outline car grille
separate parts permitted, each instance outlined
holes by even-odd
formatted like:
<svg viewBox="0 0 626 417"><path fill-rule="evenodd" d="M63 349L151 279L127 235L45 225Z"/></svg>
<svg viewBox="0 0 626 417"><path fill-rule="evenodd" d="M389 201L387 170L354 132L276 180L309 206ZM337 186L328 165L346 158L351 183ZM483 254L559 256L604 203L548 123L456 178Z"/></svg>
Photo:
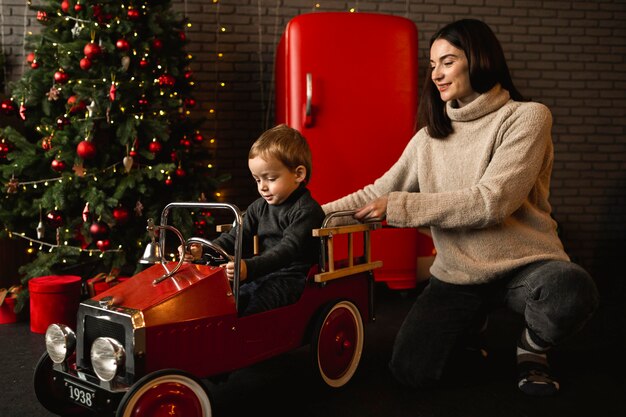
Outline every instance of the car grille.
<svg viewBox="0 0 626 417"><path fill-rule="evenodd" d="M84 350L83 357L87 365L91 368L90 352L91 346L95 339L99 337L110 337L120 342L123 346L127 346L126 343L125 330L123 325L112 321L90 316L86 316L83 338L84 342L83 345Z"/></svg>

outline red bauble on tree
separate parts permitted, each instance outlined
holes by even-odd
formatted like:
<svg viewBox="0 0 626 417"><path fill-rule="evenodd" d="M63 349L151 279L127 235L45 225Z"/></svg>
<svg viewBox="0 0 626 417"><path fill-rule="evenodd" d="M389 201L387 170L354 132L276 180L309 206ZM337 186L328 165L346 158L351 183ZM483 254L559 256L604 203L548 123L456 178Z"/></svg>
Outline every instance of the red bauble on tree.
<svg viewBox="0 0 626 417"><path fill-rule="evenodd" d="M68 0L63 0L60 5L61 9L64 13L68 13L70 8L70 4Z"/></svg>
<svg viewBox="0 0 626 417"><path fill-rule="evenodd" d="M59 84L64 84L68 82L69 80L69 76L63 69L59 69L58 71L54 73L54 81Z"/></svg>
<svg viewBox="0 0 626 417"><path fill-rule="evenodd" d="M154 154L159 153L162 149L162 145L159 141L155 140L149 144L149 151L153 153Z"/></svg>
<svg viewBox="0 0 626 417"><path fill-rule="evenodd" d="M91 60L95 59L101 55L102 51L101 47L97 44L93 42L89 42L91 43L86 44L83 51L86 57L90 59Z"/></svg>
<svg viewBox="0 0 626 417"><path fill-rule="evenodd" d="M77 3L76 5L75 3L74 10L77 12L79 12L83 10L83 5L79 3Z"/></svg>
<svg viewBox="0 0 626 417"><path fill-rule="evenodd" d="M194 140L198 143L199 143L203 142L204 138L202 134L200 132L196 132L194 136Z"/></svg>
<svg viewBox="0 0 626 417"><path fill-rule="evenodd" d="M113 216L117 223L118 224L124 224L129 220L130 214L129 210L122 206L120 206L113 209Z"/></svg>
<svg viewBox="0 0 626 417"><path fill-rule="evenodd" d="M181 178L186 176L187 174L185 170L181 167L178 167L176 170L176 175Z"/></svg>
<svg viewBox="0 0 626 417"><path fill-rule="evenodd" d="M163 47L163 43L160 39L156 38L152 41L152 49L155 51L160 51Z"/></svg>
<svg viewBox="0 0 626 417"><path fill-rule="evenodd" d="M69 106L69 112L70 114L74 114L78 112L83 111L86 109L86 104L83 100L78 100L77 96L73 95L68 98L67 103Z"/></svg>
<svg viewBox="0 0 626 417"><path fill-rule="evenodd" d="M111 244L109 239L101 239L96 242L96 245L100 251L104 251L103 252L109 249Z"/></svg>
<svg viewBox="0 0 626 417"><path fill-rule="evenodd" d="M128 41L127 40L122 38L123 39L119 39L116 43L116 48L120 51L127 51L130 49L130 45Z"/></svg>
<svg viewBox="0 0 626 417"><path fill-rule="evenodd" d="M54 159L51 163L51 167L54 171L59 172L65 170L66 166L65 162L62 162L64 161L58 159Z"/></svg>
<svg viewBox="0 0 626 417"><path fill-rule="evenodd" d="M3 114L8 115L10 115L14 114L16 109L15 105L12 100L8 99L4 99L0 104L0 108Z"/></svg>
<svg viewBox="0 0 626 417"><path fill-rule="evenodd" d="M64 217L62 211L55 209L53 210L52 210L46 214L46 221L49 226L56 229L57 228L62 226L64 222Z"/></svg>
<svg viewBox="0 0 626 417"><path fill-rule="evenodd" d="M63 130L66 125L69 125L70 121L67 117L61 116L57 119L56 124L57 122L57 127L59 130Z"/></svg>
<svg viewBox="0 0 626 417"><path fill-rule="evenodd" d="M139 62L139 67L143 69L144 69L149 66L149 62L146 58L142 58Z"/></svg>
<svg viewBox="0 0 626 417"><path fill-rule="evenodd" d="M109 233L109 228L107 224L103 222L99 221L92 223L89 229L89 231L91 235L94 240L99 240L103 239L107 237Z"/></svg>
<svg viewBox="0 0 626 417"><path fill-rule="evenodd" d="M81 69L85 70L89 70L90 69L92 65L92 61L89 58L85 57L86 58L82 58L79 63Z"/></svg>
<svg viewBox="0 0 626 417"><path fill-rule="evenodd" d="M127 16L129 20L131 20L135 21L139 19L141 15L139 11L140 10L138 10L134 8L129 8L127 12Z"/></svg>
<svg viewBox="0 0 626 417"><path fill-rule="evenodd" d="M80 158L85 159L93 159L97 154L95 145L91 141L83 140L77 146L77 154Z"/></svg>

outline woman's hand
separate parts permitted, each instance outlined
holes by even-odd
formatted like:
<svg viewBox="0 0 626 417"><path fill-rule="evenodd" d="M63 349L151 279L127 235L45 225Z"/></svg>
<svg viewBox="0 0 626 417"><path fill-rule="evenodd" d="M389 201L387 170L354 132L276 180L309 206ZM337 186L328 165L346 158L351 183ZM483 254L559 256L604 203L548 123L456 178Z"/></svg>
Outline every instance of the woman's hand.
<svg viewBox="0 0 626 417"><path fill-rule="evenodd" d="M226 274L228 279L232 281L233 279L234 281L235 267L235 263L232 261L222 265L225 269ZM247 268L246 264L244 260L241 260L240 267L240 276L239 274L240 282L245 281L247 277Z"/></svg>
<svg viewBox="0 0 626 417"><path fill-rule="evenodd" d="M355 212L354 217L358 220L362 221L373 220L381 220L385 219L386 215L388 200L388 195L386 195L378 198L361 207Z"/></svg>

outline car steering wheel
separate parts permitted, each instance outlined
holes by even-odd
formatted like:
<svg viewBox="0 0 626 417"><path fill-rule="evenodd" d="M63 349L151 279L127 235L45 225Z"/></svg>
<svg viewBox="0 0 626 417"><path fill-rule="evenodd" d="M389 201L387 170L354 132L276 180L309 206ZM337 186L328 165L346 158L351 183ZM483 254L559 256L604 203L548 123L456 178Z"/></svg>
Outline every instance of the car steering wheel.
<svg viewBox="0 0 626 417"><path fill-rule="evenodd" d="M223 248L209 240L201 238L189 238L186 244L186 250L188 251L192 243L200 243L202 246L207 248L207 250L203 250L203 257L202 261L204 262L208 261L208 265L218 266L229 262L232 260L232 256L227 253Z"/></svg>

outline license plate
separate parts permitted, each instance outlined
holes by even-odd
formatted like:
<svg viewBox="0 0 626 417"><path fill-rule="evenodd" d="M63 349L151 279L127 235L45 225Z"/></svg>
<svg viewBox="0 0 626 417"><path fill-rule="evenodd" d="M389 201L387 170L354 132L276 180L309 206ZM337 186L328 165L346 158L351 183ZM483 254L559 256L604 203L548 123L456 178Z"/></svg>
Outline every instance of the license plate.
<svg viewBox="0 0 626 417"><path fill-rule="evenodd" d="M76 403L90 408L94 406L95 396L95 390L91 389L75 383L66 379L65 384L69 391L69 399Z"/></svg>

